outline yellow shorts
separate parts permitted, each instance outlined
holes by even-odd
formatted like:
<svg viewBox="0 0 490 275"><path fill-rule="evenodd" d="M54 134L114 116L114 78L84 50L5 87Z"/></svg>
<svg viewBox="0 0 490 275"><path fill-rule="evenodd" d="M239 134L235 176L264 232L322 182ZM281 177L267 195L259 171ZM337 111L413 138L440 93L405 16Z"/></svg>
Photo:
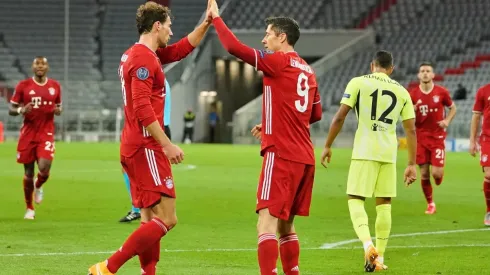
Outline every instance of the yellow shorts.
<svg viewBox="0 0 490 275"><path fill-rule="evenodd" d="M351 160L351 162L348 176L347 189L347 194L370 198L371 197L392 197L396 197L396 180L397 178L396 163L386 163L368 160Z"/></svg>

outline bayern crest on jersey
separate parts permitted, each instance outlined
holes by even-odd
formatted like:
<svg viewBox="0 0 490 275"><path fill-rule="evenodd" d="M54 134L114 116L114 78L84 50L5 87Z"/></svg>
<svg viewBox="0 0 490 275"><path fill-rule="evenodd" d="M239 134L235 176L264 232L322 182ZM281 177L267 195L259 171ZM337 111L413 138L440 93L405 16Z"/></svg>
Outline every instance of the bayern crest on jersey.
<svg viewBox="0 0 490 275"><path fill-rule="evenodd" d="M55 89L51 87L48 89L50 95L53 95L51 96L55 95Z"/></svg>
<svg viewBox="0 0 490 275"><path fill-rule="evenodd" d="M165 179L165 184L168 189L172 189L174 185L173 182L172 178L168 177Z"/></svg>
<svg viewBox="0 0 490 275"><path fill-rule="evenodd" d="M440 102L439 101L439 96L435 95L437 96L433 96L433 101L436 103Z"/></svg>

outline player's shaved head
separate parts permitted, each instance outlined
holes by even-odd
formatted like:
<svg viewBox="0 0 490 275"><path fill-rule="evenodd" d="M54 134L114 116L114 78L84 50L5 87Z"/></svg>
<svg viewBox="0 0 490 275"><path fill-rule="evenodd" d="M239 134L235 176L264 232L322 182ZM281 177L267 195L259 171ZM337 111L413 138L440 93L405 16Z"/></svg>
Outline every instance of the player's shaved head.
<svg viewBox="0 0 490 275"><path fill-rule="evenodd" d="M136 14L136 24L139 34L149 33L152 29L154 23L157 22L166 23L167 19L171 17L171 12L169 8L156 3L152 1L149 1L139 7Z"/></svg>
<svg viewBox="0 0 490 275"><path fill-rule="evenodd" d="M268 17L265 21L268 26L271 25L271 29L278 35L283 33L286 34L286 38L289 45L294 47L294 46L299 39L300 35L300 31L299 24L293 19L289 17Z"/></svg>
<svg viewBox="0 0 490 275"><path fill-rule="evenodd" d="M388 70L392 68L393 68L393 57L391 53L387 51L382 50L376 52L373 58L373 61L375 65L384 69Z"/></svg>

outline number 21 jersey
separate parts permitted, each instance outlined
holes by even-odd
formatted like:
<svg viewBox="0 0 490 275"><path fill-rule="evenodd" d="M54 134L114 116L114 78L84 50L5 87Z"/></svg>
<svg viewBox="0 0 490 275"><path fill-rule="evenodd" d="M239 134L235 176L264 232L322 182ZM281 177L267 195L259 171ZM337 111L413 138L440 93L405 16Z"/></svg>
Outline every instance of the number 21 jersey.
<svg viewBox="0 0 490 275"><path fill-rule="evenodd" d="M310 120L313 104L320 104L320 97L318 93L315 73L307 63L295 52L272 52L260 50L256 52L256 67L264 72L263 84L262 121L262 139L261 150L262 155L269 148L273 146L280 158L311 165L315 164L313 145L310 136Z"/></svg>
<svg viewBox="0 0 490 275"><path fill-rule="evenodd" d="M415 118L414 108L409 93L404 87L384 73L374 73L367 75L353 78L348 84L342 99L341 103L355 109L358 120L358 127L355 136L352 157L351 159L370 160L388 163L396 163L397 151L398 143L396 133L396 125L399 119L406 120Z"/></svg>

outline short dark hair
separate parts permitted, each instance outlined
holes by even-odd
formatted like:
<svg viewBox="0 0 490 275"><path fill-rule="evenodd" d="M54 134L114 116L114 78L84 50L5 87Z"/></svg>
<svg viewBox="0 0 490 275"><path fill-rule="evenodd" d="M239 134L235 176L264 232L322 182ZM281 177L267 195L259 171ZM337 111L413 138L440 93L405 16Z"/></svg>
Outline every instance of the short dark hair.
<svg viewBox="0 0 490 275"><path fill-rule="evenodd" d="M171 16L171 12L169 8L151 1L149 1L144 4L140 5L137 11L136 16L136 24L139 35L150 32L154 23L158 21L162 23L162 24Z"/></svg>
<svg viewBox="0 0 490 275"><path fill-rule="evenodd" d="M377 65L385 69L389 69L389 68L393 67L393 57L391 53L387 51L381 50L382 51L377 51L374 56L373 60L375 63Z"/></svg>
<svg viewBox="0 0 490 275"><path fill-rule="evenodd" d="M429 66L433 68L434 68L434 66L432 62L426 61L424 61L420 63L419 68L421 68L423 66Z"/></svg>
<svg viewBox="0 0 490 275"><path fill-rule="evenodd" d="M285 33L287 38L288 45L294 46L300 37L300 29L299 25L295 19L288 17L281 16L277 17L270 17L265 20L266 25L272 25L271 28L278 34Z"/></svg>

